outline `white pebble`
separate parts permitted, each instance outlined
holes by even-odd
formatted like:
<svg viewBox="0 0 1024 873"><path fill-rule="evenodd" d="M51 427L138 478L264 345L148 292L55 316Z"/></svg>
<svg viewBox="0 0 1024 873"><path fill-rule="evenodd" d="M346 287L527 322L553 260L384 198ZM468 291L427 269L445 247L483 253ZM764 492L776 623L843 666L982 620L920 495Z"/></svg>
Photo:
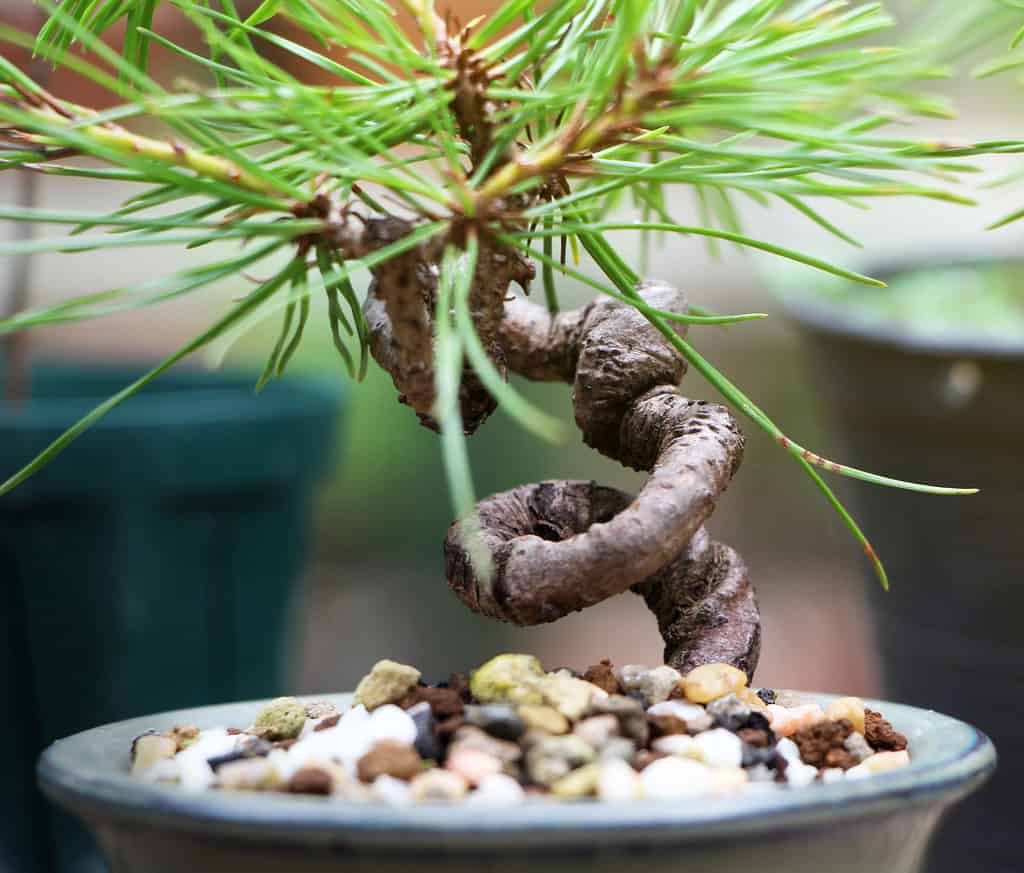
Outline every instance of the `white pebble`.
<svg viewBox="0 0 1024 873"><path fill-rule="evenodd" d="M504 774L493 774L483 779L475 790L468 795L466 802L473 805L503 807L521 804L525 798L525 792L518 782L511 777Z"/></svg>
<svg viewBox="0 0 1024 873"><path fill-rule="evenodd" d="M160 760L147 769L136 775L144 781L153 783L158 782L170 782L177 781L179 777L179 764L176 758L169 758Z"/></svg>
<svg viewBox="0 0 1024 873"><path fill-rule="evenodd" d="M705 707L682 700L666 700L650 706L647 710L648 714L654 716L673 716L685 722L703 718L706 714Z"/></svg>
<svg viewBox="0 0 1024 873"><path fill-rule="evenodd" d="M409 784L402 780L386 775L380 775L372 782L371 793L374 799L381 801L391 806L406 806L412 802L411 791Z"/></svg>
<svg viewBox="0 0 1024 873"><path fill-rule="evenodd" d="M414 721L403 709L392 704L386 704L375 709L369 719L367 726L367 734L371 745L380 740L389 739L409 745L413 744L417 735L417 729Z"/></svg>
<svg viewBox="0 0 1024 873"><path fill-rule="evenodd" d="M723 728L719 728L701 733L694 737L694 747L700 758L707 765L713 767L722 767L739 768L742 763L742 742L738 736Z"/></svg>
<svg viewBox="0 0 1024 873"><path fill-rule="evenodd" d="M840 768L828 768L823 770L821 774L822 782L828 784L842 781L845 777L845 772Z"/></svg>
<svg viewBox="0 0 1024 873"><path fill-rule="evenodd" d="M687 757L697 757L695 739L687 734L672 734L655 739L651 744L651 749L656 752L667 755Z"/></svg>
<svg viewBox="0 0 1024 873"><path fill-rule="evenodd" d="M669 757L653 761L640 774L644 796L651 799L669 799L686 797L707 792L711 787L711 779L708 769L694 761L676 757Z"/></svg>
<svg viewBox="0 0 1024 873"><path fill-rule="evenodd" d="M211 787L216 776L206 759L229 753L235 748L236 737L228 733L226 729L212 729L201 732L196 740L176 755L175 759L178 763L178 774L180 785L187 791L201 791Z"/></svg>
<svg viewBox="0 0 1024 873"><path fill-rule="evenodd" d="M613 802L631 801L641 796L642 792L641 775L628 763L620 759L612 759L601 764L598 780L597 791L598 796L601 800Z"/></svg>
<svg viewBox="0 0 1024 873"><path fill-rule="evenodd" d="M789 764L802 764L799 748L791 739L783 738L776 745L776 752Z"/></svg>
<svg viewBox="0 0 1024 873"><path fill-rule="evenodd" d="M818 771L816 767L800 763L788 762L786 767L785 776L788 784L793 787L806 787L816 780Z"/></svg>

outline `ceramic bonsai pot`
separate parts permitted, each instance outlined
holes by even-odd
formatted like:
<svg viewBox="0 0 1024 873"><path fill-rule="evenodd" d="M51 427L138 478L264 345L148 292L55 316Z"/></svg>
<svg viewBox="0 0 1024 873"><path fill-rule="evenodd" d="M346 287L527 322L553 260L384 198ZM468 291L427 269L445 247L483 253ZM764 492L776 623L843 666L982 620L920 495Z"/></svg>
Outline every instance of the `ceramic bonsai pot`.
<svg viewBox="0 0 1024 873"><path fill-rule="evenodd" d="M45 469L0 500L0 574L4 608L0 609L0 708L6 713L1 736L13 753L0 795L0 869L18 871L82 871L95 852L77 829L52 818L37 791L31 766L40 751L57 737L138 712L273 694L279 690L289 603L304 556L314 484L331 457L340 396L334 387L301 379L278 384L256 398L251 377L176 370L100 421ZM35 368L30 402L21 409L0 409L0 469L8 476L90 409L141 373L130 368L64 364Z"/></svg>
<svg viewBox="0 0 1024 873"><path fill-rule="evenodd" d="M969 725L934 712L888 703L874 703L910 741L911 766L866 780L688 802L539 802L506 809L435 805L398 808L345 803L324 798L216 792L189 794L175 786L144 783L128 775L130 741L143 731L190 723L200 728L251 723L263 703L223 705L143 717L94 729L54 743L41 757L38 770L42 789L53 802L79 816L97 836L115 873L246 873L343 871L384 873L417 870L531 873L542 871L610 873L636 869L657 873L686 870L702 873L863 873L915 873L945 811L987 779L995 765L995 749L987 737ZM347 707L348 694L328 698Z"/></svg>
<svg viewBox="0 0 1024 873"><path fill-rule="evenodd" d="M859 323L849 309L803 296L786 300L798 324L834 437L829 452L856 466L917 481L979 486L980 494L967 498L939 498L866 487L849 488L845 493L862 519L894 582L891 592L883 593L872 578L868 579L888 696L919 705L929 705L979 724L1003 750L1024 744L1024 727L1013 704L1024 684L1024 640L1018 618L1024 603L1024 541L1020 529L1024 473L1024 338L984 339L962 330L939 337L911 335L896 325ZM955 813L934 846L928 873L999 873L1020 868L1019 823L1015 810L1024 768L1024 759L1008 761L975 801ZM867 272L895 284L922 262L885 265ZM961 260L951 265L966 271L991 263Z"/></svg>

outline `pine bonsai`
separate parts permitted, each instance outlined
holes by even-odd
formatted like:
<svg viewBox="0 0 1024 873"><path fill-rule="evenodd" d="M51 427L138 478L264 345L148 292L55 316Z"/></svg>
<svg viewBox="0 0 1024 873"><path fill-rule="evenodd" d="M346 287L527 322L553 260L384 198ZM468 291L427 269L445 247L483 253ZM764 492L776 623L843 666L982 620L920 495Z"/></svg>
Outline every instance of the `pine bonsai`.
<svg viewBox="0 0 1024 873"><path fill-rule="evenodd" d="M112 214L2 207L2 218L71 227L69 237L7 244L5 254L238 241L237 253L145 282L15 314L0 323L3 333L157 304L242 273L269 276L194 339L87 416L0 487L12 490L107 412L191 353L275 316L282 326L257 387L284 372L309 324L314 298L326 300L326 323L346 370L359 380L373 356L424 426L438 430L457 515L444 547L449 582L465 603L483 614L523 624L551 621L630 588L642 594L659 621L668 662L682 669L712 659L754 670L760 635L756 602L745 567L733 550L710 539L704 525L741 461L744 438L729 408L685 397L678 386L689 365L793 458L847 523L885 584L885 571L864 535L821 477L822 470L877 484L939 494L972 493L890 479L821 458L789 437L702 354L686 333L760 317L716 314L660 281L644 281L611 240L620 231L701 236L737 244L868 284L881 284L821 259L743 235L734 201L784 204L850 242L813 204L822 199L855 203L898 194L969 203L953 186L967 156L1017 149L1009 143L953 145L902 138L886 126L906 114L942 115L945 105L909 86L942 73L930 53L869 43L894 23L880 5L826 0L508 0L487 16L462 24L424 0L265 0L246 16L229 0L170 0L206 38L207 54L191 53L151 29L157 0L65 0L35 39L5 27L0 36L110 89L122 102L99 112L53 95L8 61L2 61L3 168L133 183L139 192ZM652 476L637 497L587 482L533 483L475 504L464 442L500 404L528 432L550 440L561 436L559 423L531 406L507 381L508 374L572 384L576 421L588 446ZM155 41L202 68L209 80L166 89L147 74L148 49ZM582 310L559 311L556 277L586 282L599 296ZM264 56L268 47L331 78L331 84L310 84ZM123 53L109 49L100 34L124 18ZM643 218L622 221L613 210L630 196ZM283 18L305 36L295 42L272 29ZM583 251L602 276L596 279L574 266ZM672 186L691 189L694 207L667 195ZM372 278L362 303L354 280L367 270ZM539 277L544 304L524 298Z"/></svg>

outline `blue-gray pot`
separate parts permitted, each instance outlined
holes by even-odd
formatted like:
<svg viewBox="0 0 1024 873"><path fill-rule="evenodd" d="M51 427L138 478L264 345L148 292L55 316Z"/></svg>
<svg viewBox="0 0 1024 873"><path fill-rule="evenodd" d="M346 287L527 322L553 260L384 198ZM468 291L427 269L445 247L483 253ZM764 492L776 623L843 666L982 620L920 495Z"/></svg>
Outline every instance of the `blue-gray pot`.
<svg viewBox="0 0 1024 873"><path fill-rule="evenodd" d="M694 873L915 873L945 810L983 783L995 766L995 750L986 736L967 724L933 712L890 703L873 703L910 739L911 766L866 780L695 801L613 803L543 801L512 808L492 809L440 805L403 808L357 805L321 798L260 794L218 793L188 794L173 786L144 784L128 775L129 741L144 730L189 723L204 727L250 724L261 703L240 703L147 716L91 730L54 743L41 757L38 778L47 797L84 820L97 836L115 873L280 873L440 871L447 873L537 873L541 870L600 873L687 871ZM347 706L348 695L337 695L334 702Z"/></svg>

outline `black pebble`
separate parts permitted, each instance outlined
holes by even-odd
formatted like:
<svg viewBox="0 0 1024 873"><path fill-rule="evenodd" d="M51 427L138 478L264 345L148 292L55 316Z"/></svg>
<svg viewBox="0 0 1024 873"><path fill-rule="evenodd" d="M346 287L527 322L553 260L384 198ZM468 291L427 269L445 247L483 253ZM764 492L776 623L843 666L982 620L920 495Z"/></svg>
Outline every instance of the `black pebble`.
<svg viewBox="0 0 1024 873"><path fill-rule="evenodd" d="M209 765L215 772L221 765L244 759L267 756L274 747L272 743L257 737L252 737L243 741L239 748L227 753L207 759Z"/></svg>
<svg viewBox="0 0 1024 873"><path fill-rule="evenodd" d="M756 711L752 711L744 727L760 730L764 730L771 733L770 723L768 719L763 713Z"/></svg>
<svg viewBox="0 0 1024 873"><path fill-rule="evenodd" d="M488 704L484 705L469 705L465 707L464 717L467 723L479 727L490 735L502 740L515 741L519 739L525 731L525 725L513 706L502 704Z"/></svg>
<svg viewBox="0 0 1024 873"><path fill-rule="evenodd" d="M742 749L742 759L741 766L745 768L752 767L760 764L764 764L770 769L775 769L776 766L777 754L773 747L765 748L760 748L744 743Z"/></svg>
<svg viewBox="0 0 1024 873"><path fill-rule="evenodd" d="M777 696L775 690L766 688L757 690L756 695L767 705L776 703Z"/></svg>

